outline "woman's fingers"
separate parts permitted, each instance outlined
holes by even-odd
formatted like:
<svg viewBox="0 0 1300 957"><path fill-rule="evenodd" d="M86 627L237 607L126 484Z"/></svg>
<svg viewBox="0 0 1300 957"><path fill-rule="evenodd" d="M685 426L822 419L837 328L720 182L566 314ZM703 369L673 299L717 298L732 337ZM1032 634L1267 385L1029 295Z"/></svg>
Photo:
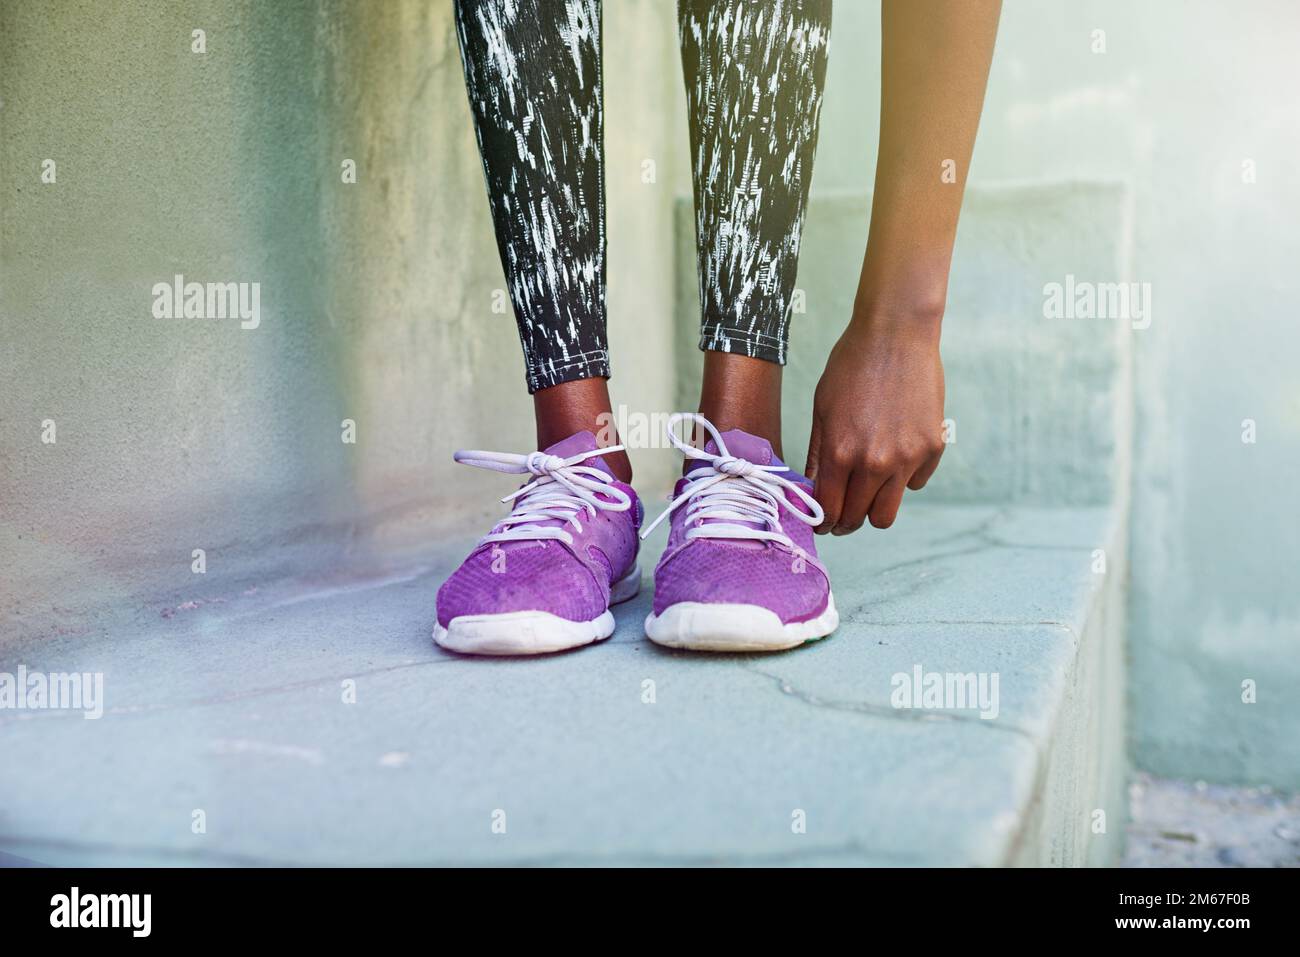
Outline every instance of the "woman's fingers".
<svg viewBox="0 0 1300 957"><path fill-rule="evenodd" d="M815 409L811 430L806 460L805 477L815 482L817 478L821 443L821 425Z"/></svg>
<svg viewBox="0 0 1300 957"><path fill-rule="evenodd" d="M866 521L876 528L886 529L895 521L907 489L921 489L937 468L943 447L936 448L898 453L874 451L836 456L828 450L819 450L819 469L823 470L823 478L818 480L818 495L827 517L817 531L843 535L859 530Z"/></svg>
<svg viewBox="0 0 1300 957"><path fill-rule="evenodd" d="M915 491L924 487L937 469L943 453L944 446L940 446L916 471L907 483L908 488Z"/></svg>
<svg viewBox="0 0 1300 957"><path fill-rule="evenodd" d="M843 506L849 473L833 464L829 464L824 461L819 467L815 488L815 495L824 512L823 522L814 529L817 534L828 534L839 521Z"/></svg>
<svg viewBox="0 0 1300 957"><path fill-rule="evenodd" d="M839 464L829 459L829 449L823 450L821 420L815 409L804 476L814 481L814 496L822 507L824 514L823 522L814 529L817 534L824 534L830 531L838 520L843 506L845 487L850 472Z"/></svg>
<svg viewBox="0 0 1300 957"><path fill-rule="evenodd" d="M832 529L832 534L839 535L849 534L859 529L865 521L872 503L882 485L888 480L888 476L869 472L864 468L857 468L849 477L843 507L838 521Z"/></svg>
<svg viewBox="0 0 1300 957"><path fill-rule="evenodd" d="M876 528L885 529L894 524L907 489L918 490L926 484L937 468L945 447L940 437L926 438L906 434L901 440L891 435L882 440L863 436L859 430L833 422L827 424L815 410L805 474L815 482L815 496L824 510L824 520L815 528L818 534L845 535L857 531L868 521Z"/></svg>
<svg viewBox="0 0 1300 957"><path fill-rule="evenodd" d="M823 522L814 529L820 535L831 531L839 521L843 510L847 485L851 472L845 463L823 453L820 458L815 470L816 476L814 494L824 513Z"/></svg>
<svg viewBox="0 0 1300 957"><path fill-rule="evenodd" d="M893 524L901 505L907 481L906 473L896 472L876 493L869 510L869 516L872 526L881 529L889 528Z"/></svg>

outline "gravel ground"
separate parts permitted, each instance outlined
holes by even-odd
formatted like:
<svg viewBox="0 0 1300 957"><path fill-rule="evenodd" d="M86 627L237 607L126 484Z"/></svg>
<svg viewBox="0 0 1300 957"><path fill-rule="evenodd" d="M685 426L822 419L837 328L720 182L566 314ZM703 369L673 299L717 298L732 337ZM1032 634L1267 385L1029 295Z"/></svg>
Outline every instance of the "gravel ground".
<svg viewBox="0 0 1300 957"><path fill-rule="evenodd" d="M1157 778L1139 773L1130 786L1131 813L1124 867L1188 866L1193 867L1300 867L1300 796L1266 788L1235 787Z"/></svg>

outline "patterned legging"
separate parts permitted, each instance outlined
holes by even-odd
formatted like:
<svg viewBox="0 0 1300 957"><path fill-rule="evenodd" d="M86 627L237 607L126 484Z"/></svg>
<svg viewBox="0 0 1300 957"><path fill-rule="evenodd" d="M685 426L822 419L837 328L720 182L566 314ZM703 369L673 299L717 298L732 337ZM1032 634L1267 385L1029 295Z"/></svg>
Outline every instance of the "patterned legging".
<svg viewBox="0 0 1300 957"><path fill-rule="evenodd" d="M610 374L606 329L606 255L600 0L456 0L458 35L499 250L520 334L530 392L572 380ZM697 236L702 348L744 354L784 364L800 240L814 158L831 23L831 0L678 0L679 31L689 116Z"/></svg>

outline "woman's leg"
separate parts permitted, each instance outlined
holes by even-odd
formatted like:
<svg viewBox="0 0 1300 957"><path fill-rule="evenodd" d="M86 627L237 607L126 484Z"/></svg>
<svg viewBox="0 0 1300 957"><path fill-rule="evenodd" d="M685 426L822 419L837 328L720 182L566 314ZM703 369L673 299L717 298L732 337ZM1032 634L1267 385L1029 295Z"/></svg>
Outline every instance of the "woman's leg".
<svg viewBox="0 0 1300 957"><path fill-rule="evenodd" d="M601 0L456 0L457 31L498 245L524 353L527 386L534 399L539 449L584 429L613 440L600 415L611 411L605 380L610 373L606 333L606 257L601 56ZM625 479L631 477L626 455L610 455L610 465Z"/></svg>
<svg viewBox="0 0 1300 957"><path fill-rule="evenodd" d="M780 455L780 388L802 228L813 165L829 44L832 0L679 0L680 42L689 113L702 320L700 346L707 351L700 411L721 429L739 428L768 439Z"/></svg>

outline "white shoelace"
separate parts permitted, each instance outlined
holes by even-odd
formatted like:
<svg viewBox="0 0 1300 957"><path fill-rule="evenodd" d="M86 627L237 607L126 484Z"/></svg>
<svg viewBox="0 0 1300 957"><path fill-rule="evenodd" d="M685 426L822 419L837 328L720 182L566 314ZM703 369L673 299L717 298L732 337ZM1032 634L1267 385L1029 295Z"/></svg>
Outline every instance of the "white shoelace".
<svg viewBox="0 0 1300 957"><path fill-rule="evenodd" d="M590 458L622 450L624 446L619 445L583 452L567 458L540 452L525 454L464 450L454 453L455 462L510 474L533 474L535 479L501 500L504 504L516 501L510 515L499 524L501 530L485 536L480 543L538 540L560 540L571 546L574 538L564 527L536 524L548 520L560 520L581 534L582 526L578 516L585 514L594 517L597 511L625 511L631 507L631 498L613 483L613 478L599 468L579 464ZM606 501L598 496L607 496L615 501Z"/></svg>
<svg viewBox="0 0 1300 957"><path fill-rule="evenodd" d="M781 507L805 525L816 526L823 521L824 513L819 504L801 485L777 474L787 470L782 466L764 466L731 455L718 431L704 416L696 413L674 413L667 424L668 440L688 458L709 463L690 472L682 492L641 534L642 540L681 504L686 503L687 539L706 538L759 540L772 541L792 549L797 548L789 537L781 531L780 514ZM708 431L719 453L715 455L681 441L675 429L682 421L691 421ZM782 493L791 490L809 509L808 513L798 510ZM757 523L759 527L739 523Z"/></svg>

